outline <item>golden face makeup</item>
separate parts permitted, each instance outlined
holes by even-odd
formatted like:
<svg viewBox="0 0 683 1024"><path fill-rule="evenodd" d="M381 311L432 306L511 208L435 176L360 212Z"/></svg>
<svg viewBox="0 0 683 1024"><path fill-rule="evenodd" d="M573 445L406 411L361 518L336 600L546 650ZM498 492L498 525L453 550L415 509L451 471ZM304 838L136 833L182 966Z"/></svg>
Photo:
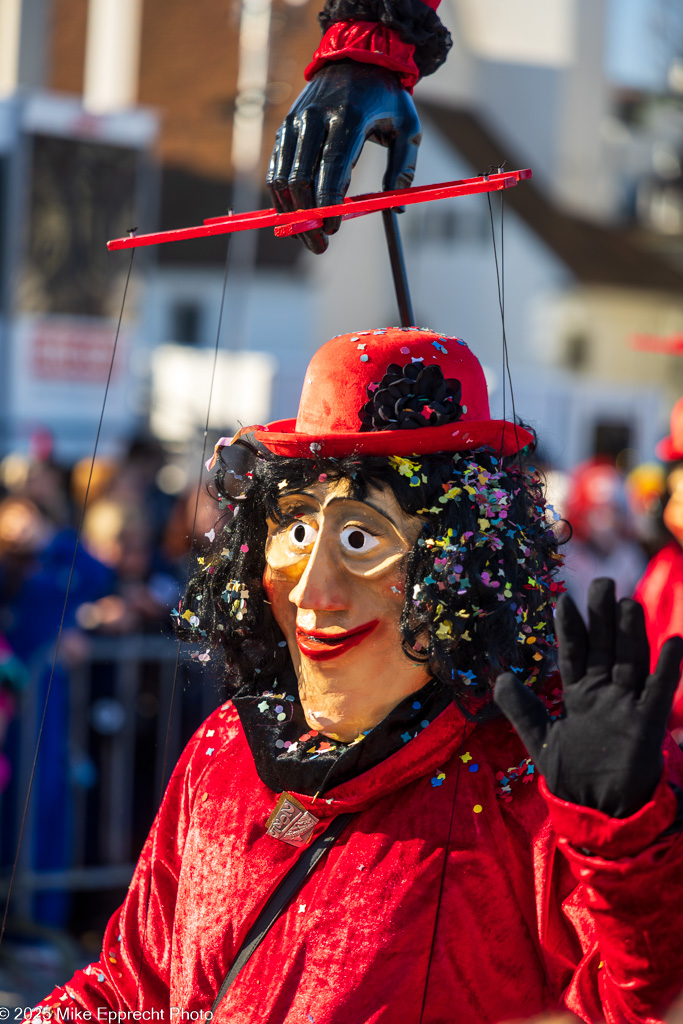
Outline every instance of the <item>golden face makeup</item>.
<svg viewBox="0 0 683 1024"><path fill-rule="evenodd" d="M405 515L390 488L371 488L364 502L350 496L348 480L319 483L303 492L284 496L280 504L282 522L269 522L264 583L276 619L285 636L299 680L300 693L310 726L324 732L333 726L335 735L372 726L405 696L424 685L429 675L403 654L399 624L404 601L405 561L420 531L422 520Z"/></svg>

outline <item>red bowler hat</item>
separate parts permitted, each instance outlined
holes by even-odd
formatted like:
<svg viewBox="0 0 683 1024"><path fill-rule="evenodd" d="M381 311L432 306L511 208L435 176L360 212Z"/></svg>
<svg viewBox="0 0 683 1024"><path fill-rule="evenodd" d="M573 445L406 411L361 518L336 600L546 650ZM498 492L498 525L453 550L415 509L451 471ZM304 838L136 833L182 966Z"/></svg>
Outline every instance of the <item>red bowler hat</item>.
<svg viewBox="0 0 683 1024"><path fill-rule="evenodd" d="M671 414L670 425L670 434L661 440L657 445L655 450L657 457L663 461L676 461L683 460L683 397L675 403Z"/></svg>
<svg viewBox="0 0 683 1024"><path fill-rule="evenodd" d="M486 381L478 359L461 339L446 336L428 329L413 327L360 331L336 337L321 347L312 359L306 372L297 418L277 421L255 430L256 439L277 455L292 457L338 457L351 454L408 456L444 451L468 451L486 447L507 456L535 441L531 432L505 420L491 420Z"/></svg>

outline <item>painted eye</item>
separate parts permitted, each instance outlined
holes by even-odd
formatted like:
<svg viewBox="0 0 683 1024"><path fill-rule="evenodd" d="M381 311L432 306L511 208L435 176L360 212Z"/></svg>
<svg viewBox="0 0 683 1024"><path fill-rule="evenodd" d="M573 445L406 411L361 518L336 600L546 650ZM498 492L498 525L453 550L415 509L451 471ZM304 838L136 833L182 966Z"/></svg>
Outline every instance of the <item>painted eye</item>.
<svg viewBox="0 0 683 1024"><path fill-rule="evenodd" d="M302 549L311 546L315 543L316 535L315 529L311 526L301 521L297 521L288 529L288 538L293 547Z"/></svg>
<svg viewBox="0 0 683 1024"><path fill-rule="evenodd" d="M366 553L379 544L378 539L372 535L358 527L347 527L341 533L341 541L344 548L348 551L355 553Z"/></svg>

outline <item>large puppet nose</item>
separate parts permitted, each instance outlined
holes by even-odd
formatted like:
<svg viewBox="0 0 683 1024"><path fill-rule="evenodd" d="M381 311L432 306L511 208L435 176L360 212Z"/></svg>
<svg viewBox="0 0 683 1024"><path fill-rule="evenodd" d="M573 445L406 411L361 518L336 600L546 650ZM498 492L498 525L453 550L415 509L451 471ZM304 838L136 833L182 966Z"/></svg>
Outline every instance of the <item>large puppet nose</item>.
<svg viewBox="0 0 683 1024"><path fill-rule="evenodd" d="M349 581L345 578L346 574L343 568L333 556L331 541L326 538L323 531L318 537L300 579L289 595L289 600L298 608L297 619L298 626L313 628L316 621L309 621L316 613L345 610L349 604Z"/></svg>

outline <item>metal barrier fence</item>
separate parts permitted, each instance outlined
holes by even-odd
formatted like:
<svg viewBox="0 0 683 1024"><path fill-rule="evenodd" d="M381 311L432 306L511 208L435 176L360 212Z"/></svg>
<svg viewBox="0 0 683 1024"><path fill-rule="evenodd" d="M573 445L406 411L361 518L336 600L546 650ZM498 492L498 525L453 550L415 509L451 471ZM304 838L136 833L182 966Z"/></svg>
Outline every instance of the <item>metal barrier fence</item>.
<svg viewBox="0 0 683 1024"><path fill-rule="evenodd" d="M225 697L209 671L189 659L191 648L183 644L179 657L178 643L171 637L141 635L112 638L93 637L87 659L62 674L60 697L48 704L47 722L58 742L63 730L63 755L48 764L40 754L34 789L29 805L17 865L11 909L12 918L30 918L32 894L43 890L88 890L115 888L128 885L136 859L157 808L164 787L185 743L202 721ZM16 847L43 708L39 670L22 696L14 727L12 799L3 809L4 827L14 834L3 848ZM38 817L42 786L53 772L62 772L64 785L56 787L64 804L63 852L56 866L41 867L40 845L52 841ZM6 864L0 877L0 894L6 895L11 867ZM42 675L49 671L43 662Z"/></svg>

